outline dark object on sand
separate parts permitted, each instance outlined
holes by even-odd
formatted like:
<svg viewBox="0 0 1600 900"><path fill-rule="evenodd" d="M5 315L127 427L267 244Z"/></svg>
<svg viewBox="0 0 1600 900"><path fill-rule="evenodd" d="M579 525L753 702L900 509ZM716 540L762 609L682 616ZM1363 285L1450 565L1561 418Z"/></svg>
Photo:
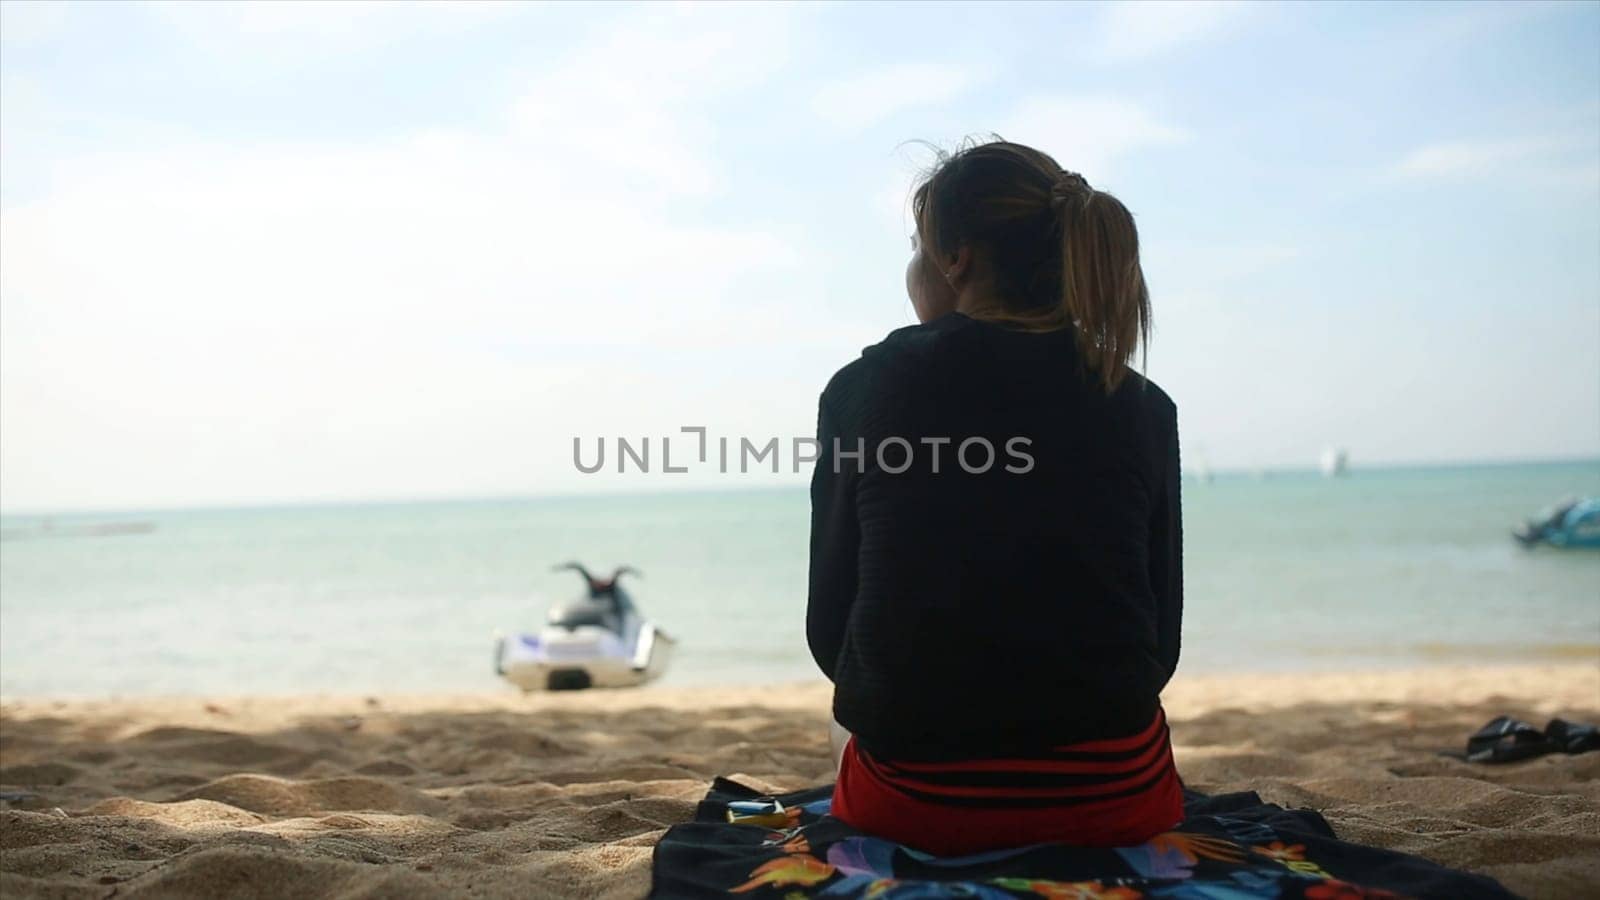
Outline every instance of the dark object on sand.
<svg viewBox="0 0 1600 900"><path fill-rule="evenodd" d="M1561 548L1600 548L1600 498L1568 499L1540 513L1512 533L1514 538L1525 547L1531 548L1541 544Z"/></svg>
<svg viewBox="0 0 1600 900"><path fill-rule="evenodd" d="M843 900L870 897L885 900L1018 900L1041 897L1156 898L1276 898L1282 900L1381 898L1449 898L1453 900L1509 900L1514 896L1491 878L1448 868L1418 857L1340 840L1319 812L1268 805L1252 792L1208 796L1185 790L1185 820L1174 829L1133 847L1091 848L1052 843L957 857L938 857L858 831L831 816L832 784L771 796L719 776L697 809L694 821L670 827L654 852L651 899L672 900L730 897Z"/></svg>
<svg viewBox="0 0 1600 900"><path fill-rule="evenodd" d="M1514 762L1554 753L1577 754L1600 749L1600 728L1553 718L1542 732L1530 724L1507 716L1500 716L1490 721L1468 739L1465 753L1447 750L1444 755L1473 762L1492 763Z"/></svg>
<svg viewBox="0 0 1600 900"><path fill-rule="evenodd" d="M1600 750L1600 730L1595 726L1572 723L1559 719L1554 719L1546 726L1546 735L1554 742L1560 745L1562 752L1569 754L1577 754L1591 751Z"/></svg>

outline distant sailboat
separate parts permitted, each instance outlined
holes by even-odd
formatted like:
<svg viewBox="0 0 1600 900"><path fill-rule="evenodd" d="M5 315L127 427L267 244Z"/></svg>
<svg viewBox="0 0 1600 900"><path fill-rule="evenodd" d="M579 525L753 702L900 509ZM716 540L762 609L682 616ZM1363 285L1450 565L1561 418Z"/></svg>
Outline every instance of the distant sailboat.
<svg viewBox="0 0 1600 900"><path fill-rule="evenodd" d="M1347 474L1348 462L1348 452L1342 447L1328 447L1323 451L1320 461L1320 470L1324 477L1338 477Z"/></svg>
<svg viewBox="0 0 1600 900"><path fill-rule="evenodd" d="M1190 471L1200 483L1207 484L1211 483L1213 479L1213 474L1203 450L1197 450L1195 454L1195 461L1191 466Z"/></svg>

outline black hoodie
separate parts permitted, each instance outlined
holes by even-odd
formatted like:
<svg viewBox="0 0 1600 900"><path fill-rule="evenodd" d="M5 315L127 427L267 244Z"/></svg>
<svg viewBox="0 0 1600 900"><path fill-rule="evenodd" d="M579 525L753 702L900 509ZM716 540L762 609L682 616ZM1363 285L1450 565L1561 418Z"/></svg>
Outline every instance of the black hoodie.
<svg viewBox="0 0 1600 900"><path fill-rule="evenodd" d="M1130 735L1149 725L1178 660L1182 600L1180 474L1175 404L1158 387L1132 371L1112 394L1080 366L1071 331L1030 333L952 313L927 324L899 329L834 375L821 396L818 432L821 450L812 482L811 564L806 632L813 657L835 685L833 713L869 753L883 759L947 760L1023 755L1065 743Z"/></svg>

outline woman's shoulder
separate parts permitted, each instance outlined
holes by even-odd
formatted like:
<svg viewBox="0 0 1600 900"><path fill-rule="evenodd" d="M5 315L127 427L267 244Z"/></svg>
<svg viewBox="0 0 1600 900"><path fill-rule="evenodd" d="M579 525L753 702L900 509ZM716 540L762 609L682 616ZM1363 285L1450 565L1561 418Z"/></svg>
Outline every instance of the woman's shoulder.
<svg viewBox="0 0 1600 900"><path fill-rule="evenodd" d="M1132 417L1142 422L1153 439L1163 442L1169 441L1177 432L1177 406L1171 396L1158 385L1141 373L1131 370L1116 392L1120 395L1125 395L1130 402L1128 408L1132 409Z"/></svg>
<svg viewBox="0 0 1600 900"><path fill-rule="evenodd" d="M1141 405L1149 412L1163 418L1176 419L1176 404L1169 394L1153 381L1141 373L1130 369L1126 378L1126 384L1121 387L1139 398Z"/></svg>
<svg viewBox="0 0 1600 900"><path fill-rule="evenodd" d="M973 319L953 313L930 322L894 329L882 340L864 348L859 356L839 369L829 381L823 395L824 399L869 393L880 395L894 390L896 386L919 382L923 379L928 368L932 366L971 329Z"/></svg>

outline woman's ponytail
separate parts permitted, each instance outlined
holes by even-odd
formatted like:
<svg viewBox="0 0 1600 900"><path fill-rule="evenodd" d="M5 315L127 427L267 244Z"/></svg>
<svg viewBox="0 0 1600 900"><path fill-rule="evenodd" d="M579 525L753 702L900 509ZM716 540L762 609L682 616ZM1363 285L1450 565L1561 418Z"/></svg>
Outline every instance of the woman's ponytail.
<svg viewBox="0 0 1600 900"><path fill-rule="evenodd" d="M1050 193L1060 221L1062 248L1062 308L1066 318L1076 326L1078 347L1088 369L1098 376L1108 393L1116 389L1126 376L1133 353L1148 344L1150 325L1150 301L1139 259L1137 231L1131 213L1114 196L1091 188L1079 174L1063 172Z"/></svg>

